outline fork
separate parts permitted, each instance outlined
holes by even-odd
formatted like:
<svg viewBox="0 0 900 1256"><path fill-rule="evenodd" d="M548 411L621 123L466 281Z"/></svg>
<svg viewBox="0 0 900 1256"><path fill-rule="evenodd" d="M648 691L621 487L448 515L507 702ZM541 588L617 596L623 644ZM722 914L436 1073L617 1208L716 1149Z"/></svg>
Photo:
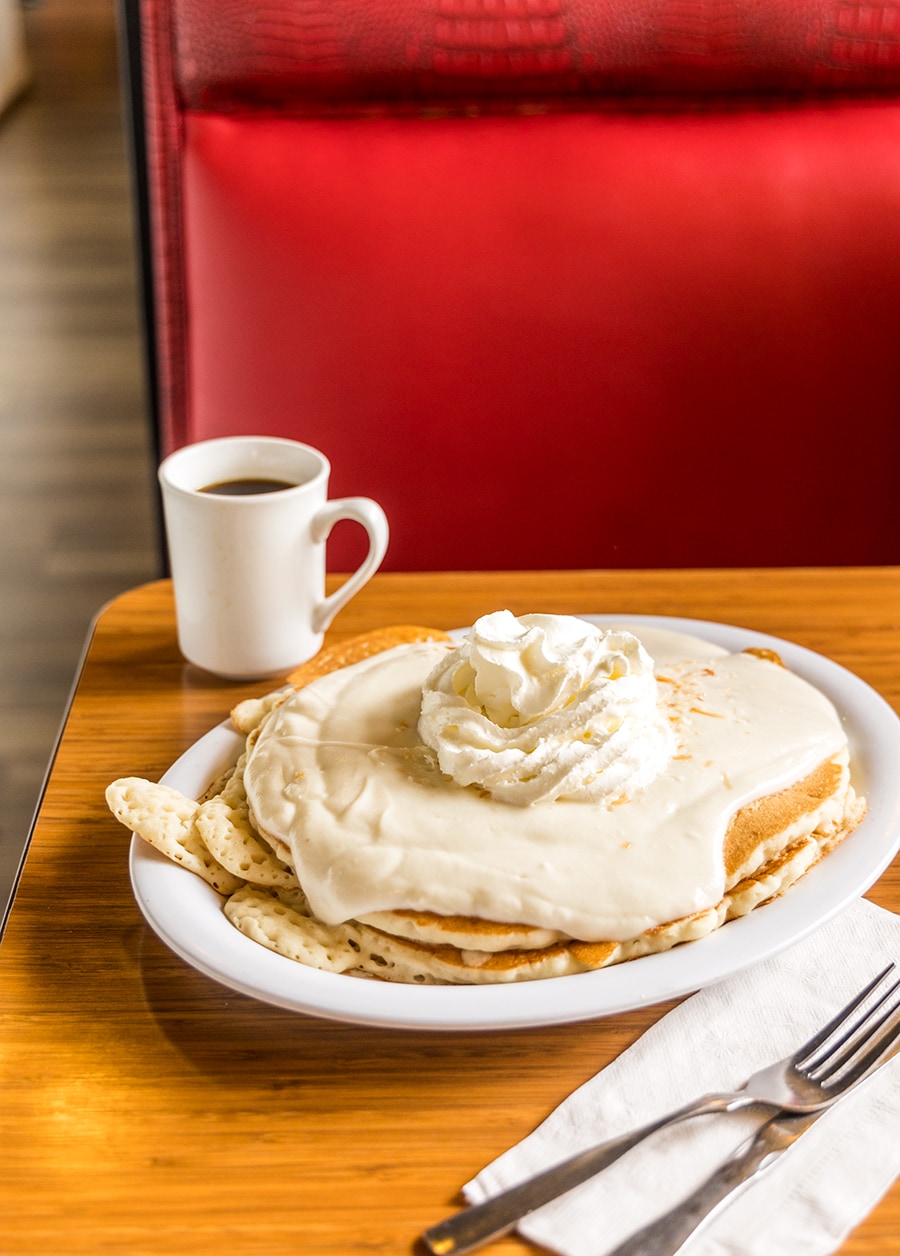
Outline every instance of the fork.
<svg viewBox="0 0 900 1256"><path fill-rule="evenodd" d="M828 1107L872 1072L887 1049L900 1035L899 1001L900 978L878 991L896 966L892 962L811 1038L789 1057L754 1073L737 1091L708 1094L627 1134L588 1149L555 1166L476 1205L472 1205L426 1231L421 1238L433 1256L462 1256L512 1229L518 1220L598 1173L654 1132L693 1116L732 1111L759 1103L788 1113L809 1113Z"/></svg>

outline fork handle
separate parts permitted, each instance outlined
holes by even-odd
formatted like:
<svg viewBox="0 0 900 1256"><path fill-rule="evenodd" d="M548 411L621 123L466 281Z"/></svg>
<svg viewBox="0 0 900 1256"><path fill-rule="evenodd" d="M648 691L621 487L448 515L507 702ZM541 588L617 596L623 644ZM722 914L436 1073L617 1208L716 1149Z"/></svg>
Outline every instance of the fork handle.
<svg viewBox="0 0 900 1256"><path fill-rule="evenodd" d="M694 1116L728 1111L754 1101L743 1094L707 1094L685 1106L624 1135L592 1147L478 1204L470 1206L426 1231L422 1236L426 1248L435 1256L461 1256L508 1232L526 1215L577 1186L607 1167L644 1139L663 1128Z"/></svg>

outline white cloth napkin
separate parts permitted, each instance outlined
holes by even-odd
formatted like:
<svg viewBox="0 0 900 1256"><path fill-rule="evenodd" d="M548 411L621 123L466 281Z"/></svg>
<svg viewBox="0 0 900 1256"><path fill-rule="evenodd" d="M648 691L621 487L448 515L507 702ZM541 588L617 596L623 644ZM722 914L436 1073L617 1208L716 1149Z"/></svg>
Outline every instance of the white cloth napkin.
<svg viewBox="0 0 900 1256"><path fill-rule="evenodd" d="M900 961L900 918L861 899L814 934L777 957L692 996L660 1020L640 1040L568 1098L532 1134L488 1166L463 1190L470 1203L478 1201L592 1144L620 1134L707 1092L736 1088L756 1069L789 1054L891 960ZM770 1172L751 1186L683 1248L684 1256L822 1256L837 1250L848 1233L865 1217L900 1174L900 1063L896 1059L818 1120ZM564 1256L604 1256L633 1232L680 1201L772 1114L756 1110L695 1118L653 1136L598 1176L520 1222L522 1236Z"/></svg>

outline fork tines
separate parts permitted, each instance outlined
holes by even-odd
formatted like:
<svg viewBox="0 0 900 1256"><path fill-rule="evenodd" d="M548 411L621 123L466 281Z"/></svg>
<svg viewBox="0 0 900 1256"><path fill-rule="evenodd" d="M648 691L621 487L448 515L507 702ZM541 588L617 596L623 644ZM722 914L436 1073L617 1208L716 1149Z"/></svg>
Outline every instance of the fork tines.
<svg viewBox="0 0 900 1256"><path fill-rule="evenodd" d="M896 967L893 961L811 1039L793 1063L822 1084L831 1081L843 1088L859 1079L876 1064L900 1035L900 977L883 989L878 990ZM860 1013L848 1022L847 1016L858 1009Z"/></svg>

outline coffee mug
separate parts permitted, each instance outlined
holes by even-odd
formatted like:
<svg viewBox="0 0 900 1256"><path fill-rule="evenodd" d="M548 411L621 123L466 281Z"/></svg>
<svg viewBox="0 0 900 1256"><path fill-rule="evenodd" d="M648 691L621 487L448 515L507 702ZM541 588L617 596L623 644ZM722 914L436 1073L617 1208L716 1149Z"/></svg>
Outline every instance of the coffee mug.
<svg viewBox="0 0 900 1256"><path fill-rule="evenodd" d="M387 548L389 529L382 507L366 497L327 500L330 463L322 453L299 442L277 438L236 436L210 440L184 447L165 458L159 469L171 573L174 587L179 648L189 662L228 679L259 679L283 674L315 655L334 616L378 569ZM345 519L359 522L369 535L369 552L360 566L330 597L325 597L325 555L327 538L336 521Z"/></svg>

